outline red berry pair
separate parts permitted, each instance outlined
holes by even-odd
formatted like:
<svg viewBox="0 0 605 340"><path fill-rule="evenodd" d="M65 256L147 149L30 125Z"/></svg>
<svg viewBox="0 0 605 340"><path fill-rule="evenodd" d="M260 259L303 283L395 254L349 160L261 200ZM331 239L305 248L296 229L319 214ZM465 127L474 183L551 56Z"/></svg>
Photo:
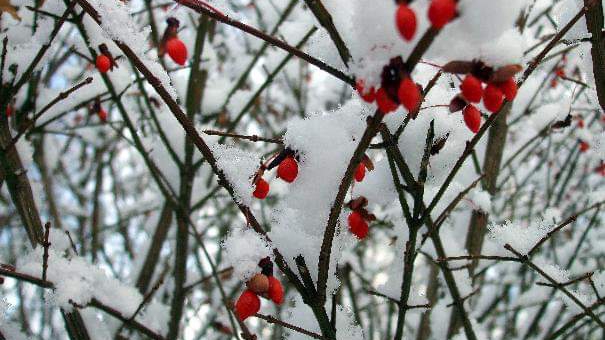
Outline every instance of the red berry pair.
<svg viewBox="0 0 605 340"><path fill-rule="evenodd" d="M441 29L455 17L456 13L456 2L453 0L432 0L428 10L428 18L434 28ZM408 5L404 3L398 6L396 13L396 25L400 34L405 40L410 41L413 39L417 29L417 21L415 12Z"/></svg>
<svg viewBox="0 0 605 340"><path fill-rule="evenodd" d="M376 92L373 87L368 90L364 89L363 81L358 81L356 87L357 91L363 100L370 103L375 101L379 109L382 113L387 114L396 110L400 103L410 112L416 111L420 103L422 95L418 85L412 81L408 76L400 82L397 92L397 99L399 103L391 97L385 89L381 87Z"/></svg>
<svg viewBox="0 0 605 340"><path fill-rule="evenodd" d="M265 258L259 262L259 266L263 267L262 272L255 275L246 283L247 288L239 297L235 305L235 311L238 318L243 321L249 317L255 315L260 309L260 296L270 300L279 305L284 301L284 291L280 281L273 276L273 265L269 258Z"/></svg>
<svg viewBox="0 0 605 340"><path fill-rule="evenodd" d="M361 196L351 201L346 205L353 211L349 215L347 219L349 227L349 231L359 239L363 239L367 236L369 231L369 227L368 222L375 220L375 216L367 211L366 208L368 201L365 197Z"/></svg>
<svg viewBox="0 0 605 340"><path fill-rule="evenodd" d="M254 181L255 189L253 192L253 197L260 199L265 199L269 193L270 187L269 183L261 177L266 169L269 170L277 166L277 177L289 183L293 182L297 178L298 172L298 163L292 150L286 148L272 160L270 164L266 166L261 164L261 168L257 173Z"/></svg>
<svg viewBox="0 0 605 340"><path fill-rule="evenodd" d="M462 95L468 102L477 103L483 99L484 106L491 112L495 113L500 110L505 98L509 101L512 101L516 96L518 90L516 82L512 77L503 82L494 82L490 83L483 89L481 80L468 73L460 85Z"/></svg>

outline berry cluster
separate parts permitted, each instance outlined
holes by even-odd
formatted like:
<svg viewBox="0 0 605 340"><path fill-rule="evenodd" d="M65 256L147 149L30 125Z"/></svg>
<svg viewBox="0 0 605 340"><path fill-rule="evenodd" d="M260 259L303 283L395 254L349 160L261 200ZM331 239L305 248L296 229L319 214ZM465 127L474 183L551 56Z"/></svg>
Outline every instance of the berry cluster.
<svg viewBox="0 0 605 340"><path fill-rule="evenodd" d="M509 65L496 69L487 65L481 61L477 60L469 62L459 61L454 61L447 64L442 68L444 72L459 74L465 75L460 84L460 93L451 100L449 107L451 113L462 110L463 118L468 128L475 134L479 131L481 124L481 113L474 104L482 101L485 108L492 113L497 113L501 108L505 100L512 101L516 96L518 88L514 76L522 68L518 65Z"/></svg>
<svg viewBox="0 0 605 340"><path fill-rule="evenodd" d="M270 189L269 183L261 177L263 176L265 170L270 170L277 166L277 177L291 184L297 177L298 173L298 164L297 157L294 151L288 148L286 148L273 158L273 159L268 165L262 164L259 170L254 177L253 182L255 189L253 193L253 196L259 199L263 199L267 197Z"/></svg>
<svg viewBox="0 0 605 340"><path fill-rule="evenodd" d="M416 113L422 97L421 88L411 78L406 68L403 60L400 56L391 59L388 65L384 66L381 75L381 87L376 91L374 87L366 88L363 79L356 82L356 90L364 101L371 103L375 101L379 109L382 113L387 114L397 109L401 105L411 113Z"/></svg>
<svg viewBox="0 0 605 340"><path fill-rule="evenodd" d="M259 261L259 267L261 268L261 272L256 274L246 283L247 288L239 297L235 305L235 311L238 318L242 321L251 316L256 314L260 309L260 296L270 300L279 305L284 301L284 290L279 280L273 276L273 264L268 257Z"/></svg>
<svg viewBox="0 0 605 340"><path fill-rule="evenodd" d="M428 10L428 18L433 28L437 29L441 29L455 17L457 13L456 6L456 1L452 0L432 0ZM395 18L396 25L401 35L405 40L410 41L414 38L417 28L417 20L415 12L408 6L407 1L403 1L398 7Z"/></svg>
<svg viewBox="0 0 605 340"><path fill-rule="evenodd" d="M366 206L368 205L368 201L365 197L361 196L351 201L346 205L353 211L349 214L348 219L349 231L359 239L363 239L367 236L369 231L369 227L368 222L372 222L376 219L375 216L367 211Z"/></svg>

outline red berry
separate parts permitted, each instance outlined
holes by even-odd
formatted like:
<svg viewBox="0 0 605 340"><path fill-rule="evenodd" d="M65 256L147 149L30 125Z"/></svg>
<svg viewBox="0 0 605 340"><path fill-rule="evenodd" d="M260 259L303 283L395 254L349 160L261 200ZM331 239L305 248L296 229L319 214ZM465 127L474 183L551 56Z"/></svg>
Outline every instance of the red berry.
<svg viewBox="0 0 605 340"><path fill-rule="evenodd" d="M360 80L356 82L356 89L361 98L365 101L369 103L375 102L374 101L376 97L376 92L374 87L372 87L368 90L364 89L364 80Z"/></svg>
<svg viewBox="0 0 605 340"><path fill-rule="evenodd" d="M584 119L579 119L578 122L578 127L580 128L584 128L585 124L583 120Z"/></svg>
<svg viewBox="0 0 605 340"><path fill-rule="evenodd" d="M359 212L353 211L348 217L349 230L359 239L364 239L367 235L369 230L368 225L364 218Z"/></svg>
<svg viewBox="0 0 605 340"><path fill-rule="evenodd" d="M583 141L581 141L579 145L580 152L585 152L589 150L590 146L587 142Z"/></svg>
<svg viewBox="0 0 605 340"><path fill-rule="evenodd" d="M181 40L177 38L171 38L166 43L166 50L168 54L173 60L175 62L180 65L185 65L187 58L187 48Z"/></svg>
<svg viewBox="0 0 605 340"><path fill-rule="evenodd" d="M397 109L398 105L396 102L391 99L386 91L382 88L380 88L376 93L376 103L379 109L382 113L387 114Z"/></svg>
<svg viewBox="0 0 605 340"><path fill-rule="evenodd" d="M267 197L268 193L269 193L270 187L267 181L266 181L262 178L261 178L257 181L255 189L253 193L253 196L259 199L263 199Z"/></svg>
<svg viewBox="0 0 605 340"><path fill-rule="evenodd" d="M551 78L550 84L551 88L556 88L558 84L558 82L557 78L553 78L552 80Z"/></svg>
<svg viewBox="0 0 605 340"><path fill-rule="evenodd" d="M486 109L493 113L498 112L503 104L504 96L503 92L495 85L489 84L485 89L483 96L483 102Z"/></svg>
<svg viewBox="0 0 605 340"><path fill-rule="evenodd" d="M0 277L0 284L1 286L4 282L4 278L2 277Z"/></svg>
<svg viewBox="0 0 605 340"><path fill-rule="evenodd" d="M481 81L472 75L468 74L461 83L460 88L463 96L470 102L478 103L481 99L483 94L483 90Z"/></svg>
<svg viewBox="0 0 605 340"><path fill-rule="evenodd" d="M7 105L6 110L6 116L9 117L12 115L13 110L11 105Z"/></svg>
<svg viewBox="0 0 605 340"><path fill-rule="evenodd" d="M505 97L508 101L511 101L516 97L518 90L517 84L513 77L510 78L504 82L498 84L499 89L502 91Z"/></svg>
<svg viewBox="0 0 605 340"><path fill-rule="evenodd" d="M421 96L420 90L416 84L407 76L400 84L398 91L398 97L403 106L409 111L414 111L418 106L420 102Z"/></svg>
<svg viewBox="0 0 605 340"><path fill-rule="evenodd" d="M479 131L481 123L481 114L479 110L473 105L469 104L464 108L463 113L463 117L464 121L467 126L473 133L477 133Z"/></svg>
<svg viewBox="0 0 605 340"><path fill-rule="evenodd" d="M97 113L98 116L101 121L102 122L106 122L108 114L107 113L104 109L100 108L98 112Z"/></svg>
<svg viewBox="0 0 605 340"><path fill-rule="evenodd" d="M96 61L96 68L102 73L106 73L111 67L112 62L111 62L110 58L103 54L101 54L97 56Z"/></svg>
<svg viewBox="0 0 605 340"><path fill-rule="evenodd" d="M277 176L283 180L290 183L294 181L298 174L298 165L296 161L293 156L289 156L283 160L279 165L277 171Z"/></svg>
<svg viewBox="0 0 605 340"><path fill-rule="evenodd" d="M270 300L271 299L275 304L279 304L283 303L284 297L284 291L282 286L279 280L273 276L269 276L269 289L267 294Z"/></svg>
<svg viewBox="0 0 605 340"><path fill-rule="evenodd" d="M416 16L414 12L405 4L400 4L396 12L396 24L399 31L401 35L405 40L410 41L415 34L417 26Z"/></svg>
<svg viewBox="0 0 605 340"><path fill-rule="evenodd" d="M354 175L355 181L360 182L364 179L366 171L366 168L364 163L360 163L357 168Z"/></svg>
<svg viewBox="0 0 605 340"><path fill-rule="evenodd" d="M454 0L432 0L428 12L428 17L433 27L440 29L448 23L455 16L456 12L456 4Z"/></svg>
<svg viewBox="0 0 605 340"><path fill-rule="evenodd" d="M242 321L251 316L257 313L260 309L260 299L255 293L250 290L245 290L240 296L237 301L235 305L235 311L238 318Z"/></svg>
<svg viewBox="0 0 605 340"><path fill-rule="evenodd" d="M555 70L555 75L559 77L564 77L565 75L565 70L561 67L560 67Z"/></svg>

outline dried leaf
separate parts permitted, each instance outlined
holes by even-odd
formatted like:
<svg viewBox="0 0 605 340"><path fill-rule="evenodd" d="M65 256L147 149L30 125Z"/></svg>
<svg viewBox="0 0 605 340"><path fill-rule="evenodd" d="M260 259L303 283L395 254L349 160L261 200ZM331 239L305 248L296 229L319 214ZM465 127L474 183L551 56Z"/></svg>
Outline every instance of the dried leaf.
<svg viewBox="0 0 605 340"><path fill-rule="evenodd" d="M465 61L451 61L443 66L442 68L443 72L449 73L460 74L466 74L472 71L474 63L473 62Z"/></svg>
<svg viewBox="0 0 605 340"><path fill-rule="evenodd" d="M523 69L521 65L515 64L511 64L513 65L508 65L497 69L492 75L489 82L493 82L497 83L506 81L515 75Z"/></svg>
<svg viewBox="0 0 605 340"><path fill-rule="evenodd" d="M17 12L17 10L14 6L10 4L10 0L0 0L0 12L6 12L10 14L15 20L21 20Z"/></svg>

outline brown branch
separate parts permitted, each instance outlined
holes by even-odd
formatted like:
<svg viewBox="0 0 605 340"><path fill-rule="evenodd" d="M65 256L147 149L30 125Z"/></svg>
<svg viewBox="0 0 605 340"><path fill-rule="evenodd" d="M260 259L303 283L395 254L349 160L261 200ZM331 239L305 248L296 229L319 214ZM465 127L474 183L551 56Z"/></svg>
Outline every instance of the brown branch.
<svg viewBox="0 0 605 340"><path fill-rule="evenodd" d="M590 41L592 45L591 52L593 66L593 70L598 100L602 109L605 110L605 35L603 31L605 23L603 15L603 1L588 0L584 0L584 6L590 8L585 12L586 22L586 26L591 35Z"/></svg>
<svg viewBox="0 0 605 340"><path fill-rule="evenodd" d="M341 59L346 66L348 66L348 62L352 59L350 52L345 43L334 24L332 17L323 4L320 0L304 0L306 4L312 12L321 25L325 28L336 47Z"/></svg>
<svg viewBox="0 0 605 340"><path fill-rule="evenodd" d="M44 239L42 245L44 249L43 252L42 274L42 280L46 282L48 265L49 253L49 248L51 244L49 241L50 228L51 226L50 222L47 222L44 227L45 228Z"/></svg>
<svg viewBox="0 0 605 340"><path fill-rule="evenodd" d="M258 313L253 316L266 321L270 323L274 324L293 330L297 332L308 336L315 339L326 340L329 339L316 333L309 331L305 329L291 324L278 319L274 317L269 315L265 315Z"/></svg>
<svg viewBox="0 0 605 340"><path fill-rule="evenodd" d="M263 142L279 144L283 144L283 140L280 138L269 138L263 137L256 135L243 135L235 133L224 132L215 130L204 130L203 132L208 135L211 135L227 137L241 139L249 140L253 142Z"/></svg>
<svg viewBox="0 0 605 340"><path fill-rule="evenodd" d="M201 0L175 0L175 2L190 8L199 13L210 17L218 21L241 30L265 41L274 46L284 50L302 59L352 86L355 86L355 80L349 76L329 65L305 53L281 40L267 34L255 28L233 19L217 11L209 9Z"/></svg>

